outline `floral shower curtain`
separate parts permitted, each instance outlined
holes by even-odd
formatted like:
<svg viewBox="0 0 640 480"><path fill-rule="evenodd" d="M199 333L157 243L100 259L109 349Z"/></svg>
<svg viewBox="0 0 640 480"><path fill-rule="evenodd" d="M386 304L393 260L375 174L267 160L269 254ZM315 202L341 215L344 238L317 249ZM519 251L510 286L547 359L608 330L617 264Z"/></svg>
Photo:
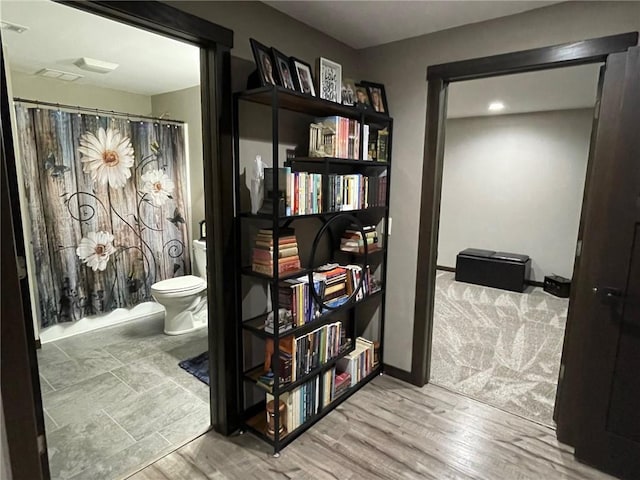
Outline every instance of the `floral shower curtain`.
<svg viewBox="0 0 640 480"><path fill-rule="evenodd" d="M190 273L190 242L187 236L187 187L184 128L180 125L65 112L58 110L17 105L18 140L30 220L40 323L44 327L110 311L120 307L129 307L151 299L150 286L157 281Z"/></svg>

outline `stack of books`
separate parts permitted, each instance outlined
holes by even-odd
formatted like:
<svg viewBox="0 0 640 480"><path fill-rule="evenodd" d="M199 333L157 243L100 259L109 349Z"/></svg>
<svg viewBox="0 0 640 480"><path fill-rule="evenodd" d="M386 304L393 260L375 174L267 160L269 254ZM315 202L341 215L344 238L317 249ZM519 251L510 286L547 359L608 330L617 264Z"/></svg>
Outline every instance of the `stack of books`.
<svg viewBox="0 0 640 480"><path fill-rule="evenodd" d="M347 281L347 268L335 264L330 270L325 270L319 273L318 276L323 284L323 300L324 304L330 307L335 308L344 304L348 300Z"/></svg>
<svg viewBox="0 0 640 480"><path fill-rule="evenodd" d="M309 157L330 157L348 159L358 159L360 147L360 125L358 121L338 116L333 116L329 117L316 119L310 126L310 136Z"/></svg>
<svg viewBox="0 0 640 480"><path fill-rule="evenodd" d="M386 187L387 179L386 175L376 176L366 176L358 174L343 175L333 174L327 175L328 187L328 202L327 206L329 211L345 211L363 209L371 207L384 206L386 202Z"/></svg>
<svg viewBox="0 0 640 480"><path fill-rule="evenodd" d="M319 375L313 379L305 383L289 392L285 392L279 396L280 401L286 405L284 417L279 420L284 423L286 433L290 433L302 424L317 414L319 406ZM267 392L266 399L267 403L274 400L274 396Z"/></svg>
<svg viewBox="0 0 640 480"><path fill-rule="evenodd" d="M323 375L323 407L325 407L349 389L351 385L350 373L346 372L337 373L336 367L333 367Z"/></svg>
<svg viewBox="0 0 640 480"><path fill-rule="evenodd" d="M350 228L345 230L342 236L341 241L340 250L346 252L363 254L365 241L359 228L355 225L351 225ZM365 235L369 253L379 249L379 237L375 225L367 225L363 227Z"/></svg>
<svg viewBox="0 0 640 480"><path fill-rule="evenodd" d="M252 262L252 270L259 273L270 276L274 276L276 262L274 258L275 248L272 229L260 229L257 235L253 251ZM297 242L294 229L290 228L280 228L279 230L277 266L279 274L300 270L301 267L298 252Z"/></svg>
<svg viewBox="0 0 640 480"><path fill-rule="evenodd" d="M373 342L362 337L356 338L356 345L354 351L342 358L337 363L337 369L341 372L347 372L351 378L350 386L354 386L373 371L375 354Z"/></svg>

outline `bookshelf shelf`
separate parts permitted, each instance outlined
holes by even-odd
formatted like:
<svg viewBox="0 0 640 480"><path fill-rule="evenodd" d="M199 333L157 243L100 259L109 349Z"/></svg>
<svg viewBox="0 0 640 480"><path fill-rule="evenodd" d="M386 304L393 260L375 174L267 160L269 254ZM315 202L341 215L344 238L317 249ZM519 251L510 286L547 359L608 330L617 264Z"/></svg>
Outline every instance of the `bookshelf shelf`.
<svg viewBox="0 0 640 480"><path fill-rule="evenodd" d="M389 214L389 192L392 158L393 119L386 115L324 100L276 86L267 86L234 94L234 108L235 234L242 247L236 262L239 269L236 292L252 291L245 297L238 295L236 327L240 349L237 370L241 415L247 428L272 446L275 454L382 372L385 310L386 285ZM271 115L271 167L265 171L264 184L265 213L250 214L245 190L247 159L240 160L240 144L244 123L240 117L240 102L269 106ZM295 122L304 122L310 134L295 141L291 135L300 135L303 129L292 128L286 142L296 145L296 151L320 152L336 156L320 157L300 156L283 158L280 129L293 123L280 120L286 115ZM317 359L335 356L294 381L284 385L269 386L259 381L265 370L265 363L255 364L267 355L273 372L286 377L296 369L301 372L302 365L317 365ZM270 269L323 265L339 264L327 267L324 274L312 277L321 288L311 295L308 283L313 269L301 268L272 276L254 271L252 267L268 273ZM275 331L265 331L269 315L265 313L243 320L243 302L249 302L252 311L272 309L285 315L282 320L273 322ZM341 303L355 296L358 284L367 295L360 300L348 302L335 309L324 309L323 302ZM383 247L370 249L367 255L339 250L340 246L357 249L366 241ZM318 211L324 212L288 215L282 213ZM368 156L386 161L360 160ZM275 435L267 434L267 421ZM351 378L361 381L350 387ZM287 433L289 419L294 430ZM321 403L336 395L326 406ZM251 278L263 281L250 284ZM317 219L321 222L310 222L305 219ZM339 351L339 343L347 350Z"/></svg>
<svg viewBox="0 0 640 480"><path fill-rule="evenodd" d="M380 298L384 292L383 288L368 295L363 299L359 301L345 304L336 309L327 311L318 318L301 326L290 328L286 330L280 330L279 333L280 338L292 335L300 335L308 333L331 322L336 314L343 312L356 307L363 303L375 298ZM269 313L265 313L244 321L242 327L246 330L251 332L263 338L272 338L276 335L265 331L265 322Z"/></svg>

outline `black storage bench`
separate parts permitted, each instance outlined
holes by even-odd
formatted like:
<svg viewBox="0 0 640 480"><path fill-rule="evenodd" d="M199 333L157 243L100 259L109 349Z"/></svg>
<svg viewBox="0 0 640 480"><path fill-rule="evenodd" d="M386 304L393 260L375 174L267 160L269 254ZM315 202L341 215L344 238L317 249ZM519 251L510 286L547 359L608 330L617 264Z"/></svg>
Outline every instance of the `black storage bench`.
<svg viewBox="0 0 640 480"><path fill-rule="evenodd" d="M455 279L457 281L475 284L518 292L523 292L527 286L531 269L531 259L525 255L470 248L462 251L457 255Z"/></svg>

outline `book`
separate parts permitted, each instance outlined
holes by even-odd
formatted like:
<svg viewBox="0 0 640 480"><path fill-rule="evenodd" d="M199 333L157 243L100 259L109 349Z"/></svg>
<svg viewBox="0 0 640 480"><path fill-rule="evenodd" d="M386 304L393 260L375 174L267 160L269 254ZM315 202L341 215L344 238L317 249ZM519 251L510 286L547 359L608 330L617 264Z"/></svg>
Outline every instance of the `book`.
<svg viewBox="0 0 640 480"><path fill-rule="evenodd" d="M377 145L377 161L382 162L388 162L388 129L384 128L378 132Z"/></svg>
<svg viewBox="0 0 640 480"><path fill-rule="evenodd" d="M309 157L329 157L349 159L359 159L360 130L360 123L356 120L338 116L332 116L316 119L309 125Z"/></svg>

